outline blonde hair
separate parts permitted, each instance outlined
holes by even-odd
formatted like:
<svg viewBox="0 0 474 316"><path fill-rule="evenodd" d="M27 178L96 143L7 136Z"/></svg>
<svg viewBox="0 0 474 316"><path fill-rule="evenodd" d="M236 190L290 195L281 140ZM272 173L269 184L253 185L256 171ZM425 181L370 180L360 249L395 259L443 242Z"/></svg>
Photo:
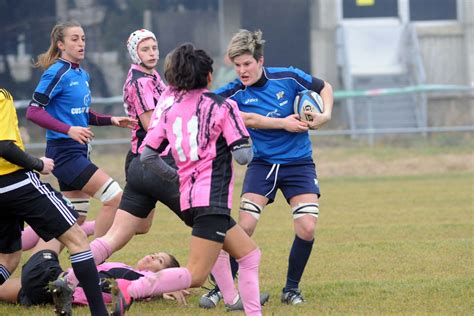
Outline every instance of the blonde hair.
<svg viewBox="0 0 474 316"><path fill-rule="evenodd" d="M242 29L235 33L230 42L227 51L228 56L231 61L235 58L242 55L246 54L250 54L258 61L263 55L263 50L265 41L262 38L262 30L251 32L245 29Z"/></svg>
<svg viewBox="0 0 474 316"><path fill-rule="evenodd" d="M57 45L58 41L64 42L65 30L72 27L82 27L79 22L73 21L66 22L60 23L54 26L51 32L50 37L50 45L47 51L39 55L36 62L34 62L34 67L39 68L46 69L50 66L60 57L61 53Z"/></svg>

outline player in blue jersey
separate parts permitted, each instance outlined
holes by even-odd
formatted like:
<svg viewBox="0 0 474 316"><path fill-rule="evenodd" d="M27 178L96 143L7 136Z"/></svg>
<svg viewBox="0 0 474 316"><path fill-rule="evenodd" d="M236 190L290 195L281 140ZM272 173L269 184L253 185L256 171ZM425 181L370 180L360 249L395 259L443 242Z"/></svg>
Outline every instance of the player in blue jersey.
<svg viewBox="0 0 474 316"><path fill-rule="evenodd" d="M79 222L84 220L89 208L89 198L94 197L102 201L102 208L96 219L95 236L102 236L111 225L122 195L122 191L119 184L103 171L90 161L89 153L90 149L89 142L94 136L88 125L113 125L121 127L131 127L137 122L127 117L115 117L99 114L90 109L91 93L89 86L89 74L78 65L84 59L85 49L85 36L82 27L76 22L67 22L54 26L50 37L51 43L49 49L43 54L39 55L36 66L45 69L27 111L27 118L39 125L47 129L46 136L47 141L46 156L55 161L55 168L53 174L57 177L61 192L71 201L82 217Z"/></svg>
<svg viewBox="0 0 474 316"><path fill-rule="evenodd" d="M256 113L266 117L285 118L293 115L293 102L297 93L306 89L315 91L321 95L324 103L324 110L323 114L307 112L313 117L313 122L308 122L308 128L301 133L292 133L275 125L275 129L249 129L253 145L254 157L246 172L241 199L239 223L249 235L253 234L262 211L266 205L273 202L277 189L281 190L292 210L294 223L295 235L289 258L286 284L282 291L281 302L289 304L299 304L305 302L298 287L313 246L315 229L319 212L319 198L320 194L315 165L312 158L312 146L307 129L317 129L331 119L333 96L331 84L291 67L264 67L262 31L251 32L247 30L240 30L231 39L227 53L234 66L238 79L216 90L216 93L236 101L245 118L245 113Z"/></svg>

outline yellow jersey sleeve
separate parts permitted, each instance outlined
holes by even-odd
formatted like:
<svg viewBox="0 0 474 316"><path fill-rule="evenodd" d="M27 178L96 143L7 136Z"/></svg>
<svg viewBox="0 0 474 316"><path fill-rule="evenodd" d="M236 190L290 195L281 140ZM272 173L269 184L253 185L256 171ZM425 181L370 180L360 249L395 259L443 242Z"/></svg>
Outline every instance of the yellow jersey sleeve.
<svg viewBox="0 0 474 316"><path fill-rule="evenodd" d="M17 146L23 150L24 150L24 145L20 133L18 125L18 120L12 96L8 91L4 89L0 89L0 140L9 140L14 141ZM0 157L0 175L8 174L18 170L23 169L22 167L15 165Z"/></svg>

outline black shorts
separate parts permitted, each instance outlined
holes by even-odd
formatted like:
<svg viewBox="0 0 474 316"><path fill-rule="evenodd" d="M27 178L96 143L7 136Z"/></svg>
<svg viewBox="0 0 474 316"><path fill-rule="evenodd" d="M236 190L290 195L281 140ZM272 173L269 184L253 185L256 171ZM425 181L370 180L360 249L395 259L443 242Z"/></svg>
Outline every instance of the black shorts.
<svg viewBox="0 0 474 316"><path fill-rule="evenodd" d="M178 217L182 218L180 206L180 195L178 183L168 181L156 175L151 171L146 170L141 163L139 156L135 156L129 163L127 170L127 180L122 197L119 208L137 217L146 218L150 212L154 209L157 202L159 201L165 205L175 213ZM174 167L174 160L169 157L164 157L165 162Z"/></svg>
<svg viewBox="0 0 474 316"><path fill-rule="evenodd" d="M230 215L230 210L228 209L212 207L201 207L197 208L192 208L185 211L183 213L185 223L192 228L192 236L199 237L204 239L223 243L227 232L231 228L236 225L235 221Z"/></svg>
<svg viewBox="0 0 474 316"><path fill-rule="evenodd" d="M140 156L138 155L133 153L130 148L127 154L125 160L125 165L124 163L125 168L125 172L126 180L127 182L127 175L129 166L131 162L135 157Z"/></svg>
<svg viewBox="0 0 474 316"><path fill-rule="evenodd" d="M57 279L58 277L63 271L60 266L57 254L50 250L44 250L36 253L29 258L27 262L23 265L21 275L21 288L18 297L18 302L22 305L27 306L53 303L52 295L47 289L48 283Z"/></svg>
<svg viewBox="0 0 474 316"><path fill-rule="evenodd" d="M60 236L75 224L78 216L77 212L70 203L65 201L60 193L56 191L48 184L41 182L38 174L29 170L23 169L9 174L0 176L0 253L12 253L21 249L21 232L23 228L24 222L27 222L40 237L46 241Z"/></svg>

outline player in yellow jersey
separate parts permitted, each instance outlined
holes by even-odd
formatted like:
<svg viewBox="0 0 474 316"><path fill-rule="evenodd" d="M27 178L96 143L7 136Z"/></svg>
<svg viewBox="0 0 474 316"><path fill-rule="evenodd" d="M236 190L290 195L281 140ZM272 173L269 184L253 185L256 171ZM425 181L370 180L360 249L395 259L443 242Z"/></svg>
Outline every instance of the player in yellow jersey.
<svg viewBox="0 0 474 316"><path fill-rule="evenodd" d="M86 236L76 222L78 214L74 208L64 200L61 194L53 189L50 185L41 182L37 171L43 174L49 174L54 168L54 161L45 157L37 158L25 152L23 143L19 132L17 115L11 94L4 89L0 89L0 239L0 285L6 281L18 266L21 256L21 232L26 221L44 241L56 238L64 244L69 250L72 267L76 276L85 290L90 309L92 315L109 315L104 303L99 285L99 277ZM56 283L57 289L53 293L53 297L60 303L62 293L68 293L67 284ZM65 310L60 306L56 306L56 314L61 315L71 315L71 310ZM120 314L121 311L113 311Z"/></svg>

